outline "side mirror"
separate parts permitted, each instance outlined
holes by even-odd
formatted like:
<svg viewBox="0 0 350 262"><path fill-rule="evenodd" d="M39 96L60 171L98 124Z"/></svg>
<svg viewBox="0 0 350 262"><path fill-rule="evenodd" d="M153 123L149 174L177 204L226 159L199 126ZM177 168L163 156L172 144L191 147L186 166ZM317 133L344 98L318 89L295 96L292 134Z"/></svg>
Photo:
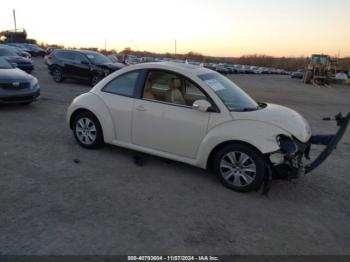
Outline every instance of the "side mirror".
<svg viewBox="0 0 350 262"><path fill-rule="evenodd" d="M208 101L204 100L197 100L193 103L192 108L201 112L208 112L211 107L211 105Z"/></svg>
<svg viewBox="0 0 350 262"><path fill-rule="evenodd" d="M18 66L18 64L16 63L11 63L11 65L13 68L17 68Z"/></svg>

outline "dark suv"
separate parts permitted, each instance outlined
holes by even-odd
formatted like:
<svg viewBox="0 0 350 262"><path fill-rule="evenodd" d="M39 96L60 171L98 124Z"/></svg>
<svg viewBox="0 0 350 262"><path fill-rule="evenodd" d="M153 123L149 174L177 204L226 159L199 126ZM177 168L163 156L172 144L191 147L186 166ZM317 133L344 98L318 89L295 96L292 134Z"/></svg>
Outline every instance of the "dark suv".
<svg viewBox="0 0 350 262"><path fill-rule="evenodd" d="M100 53L94 51L78 50L55 50L47 56L47 63L49 70L50 74L52 75L55 82L61 82L67 78L85 81L91 83L89 84L94 85L107 75L117 70L121 69L125 65L118 63L114 63L107 57Z"/></svg>

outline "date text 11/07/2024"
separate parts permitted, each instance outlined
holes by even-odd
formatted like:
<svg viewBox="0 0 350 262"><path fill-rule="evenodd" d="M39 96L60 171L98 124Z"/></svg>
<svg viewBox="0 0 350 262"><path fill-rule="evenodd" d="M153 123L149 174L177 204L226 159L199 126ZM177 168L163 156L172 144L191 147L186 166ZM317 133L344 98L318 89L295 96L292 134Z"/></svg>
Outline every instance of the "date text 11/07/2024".
<svg viewBox="0 0 350 262"><path fill-rule="evenodd" d="M129 261L220 261L219 257L215 256L211 256L204 255L200 256L128 256L127 259Z"/></svg>

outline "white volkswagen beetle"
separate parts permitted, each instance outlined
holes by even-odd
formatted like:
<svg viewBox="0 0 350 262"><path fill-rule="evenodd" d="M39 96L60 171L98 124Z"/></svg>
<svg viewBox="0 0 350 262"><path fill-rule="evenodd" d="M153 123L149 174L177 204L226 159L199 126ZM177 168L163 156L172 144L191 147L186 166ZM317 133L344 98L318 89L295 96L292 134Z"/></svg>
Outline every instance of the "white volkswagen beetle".
<svg viewBox="0 0 350 262"><path fill-rule="evenodd" d="M85 148L96 148L106 143L131 149L186 163L202 168L212 167L222 183L231 189L242 192L258 189L265 182L267 186L272 177L295 177L299 174L311 171L323 161L328 152L306 167L302 160L304 155L308 156L311 143L328 145L327 150L331 151L342 135L312 137L310 127L306 120L296 112L283 106L271 104L257 103L229 79L209 69L185 64L165 62L163 63L148 63L126 67L108 76L101 81L90 91L75 98L68 110L67 116L69 124L78 143ZM337 133L344 133L350 116L337 118L344 128Z"/></svg>

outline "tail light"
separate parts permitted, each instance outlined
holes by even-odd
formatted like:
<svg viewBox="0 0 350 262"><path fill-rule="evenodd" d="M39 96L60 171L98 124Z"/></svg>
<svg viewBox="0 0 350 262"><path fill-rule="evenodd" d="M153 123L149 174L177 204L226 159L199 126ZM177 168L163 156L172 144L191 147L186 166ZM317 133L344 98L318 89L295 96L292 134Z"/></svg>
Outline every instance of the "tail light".
<svg viewBox="0 0 350 262"><path fill-rule="evenodd" d="M53 53L51 52L47 57L49 60L53 58Z"/></svg>

